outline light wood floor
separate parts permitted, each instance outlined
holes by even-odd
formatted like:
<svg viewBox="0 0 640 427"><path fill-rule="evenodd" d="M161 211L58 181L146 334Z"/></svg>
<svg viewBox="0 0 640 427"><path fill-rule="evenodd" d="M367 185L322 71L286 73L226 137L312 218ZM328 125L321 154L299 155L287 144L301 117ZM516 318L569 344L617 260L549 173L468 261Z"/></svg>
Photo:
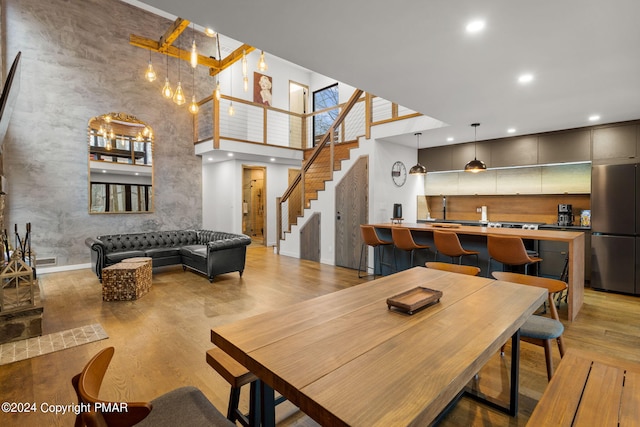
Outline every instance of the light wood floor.
<svg viewBox="0 0 640 427"><path fill-rule="evenodd" d="M44 307L43 333L50 333L99 322L109 335L109 339L65 350L0 367L0 402L35 402L39 411L31 414L8 414L0 412L0 426L68 426L73 424L74 414L57 415L42 412L41 405L67 405L77 402L70 380L97 351L107 346L115 346L116 352L102 387L101 398L118 401L149 400L180 385L198 386L222 412L226 412L229 388L226 382L205 363L205 351L211 347L210 331L212 327L361 283L367 279L358 279L356 271L275 255L272 248L249 247L246 270L242 279L237 273L218 276L212 284L204 277L177 267L154 270L152 291L136 302L102 302L101 285L89 269L40 276ZM640 299L586 289L585 303L575 322L566 325L565 338L567 346L601 351L640 362ZM520 411L515 419L463 398L442 422L443 426L523 426L547 384L543 349L523 342L521 360ZM507 399L509 358L496 355L480 373L479 386L485 393ZM312 426L316 424L287 403L278 407L278 426ZM560 356L554 347L556 365ZM567 312L563 305L560 316ZM242 406L248 400L243 396Z"/></svg>

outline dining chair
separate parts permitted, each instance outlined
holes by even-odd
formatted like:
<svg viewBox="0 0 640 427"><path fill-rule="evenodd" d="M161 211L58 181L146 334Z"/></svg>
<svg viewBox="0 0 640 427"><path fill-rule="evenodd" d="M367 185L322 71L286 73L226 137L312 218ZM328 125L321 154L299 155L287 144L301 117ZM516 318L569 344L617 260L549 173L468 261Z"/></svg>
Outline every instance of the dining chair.
<svg viewBox="0 0 640 427"><path fill-rule="evenodd" d="M398 270L397 259L395 251L397 249L410 252L410 267L414 267L414 254L415 250L429 249L428 245L417 244L412 237L411 231L409 228L399 227L391 227L392 234L392 238L394 246L394 259L396 272Z"/></svg>
<svg viewBox="0 0 640 427"><path fill-rule="evenodd" d="M358 266L358 277L360 278L365 277L360 274L362 270L362 263L364 250L369 246L374 247L374 257L375 255L375 250L378 249L378 261L382 273L382 266L385 265L390 266L390 264L383 264L384 252L384 246L392 245L393 241L388 241L380 238L377 233L374 226L370 225L360 225L362 240L363 242L361 246L360 260ZM375 264L374 266L374 279L375 277ZM365 265L365 272L367 268Z"/></svg>
<svg viewBox="0 0 640 427"><path fill-rule="evenodd" d="M434 230L433 233L436 250L435 255L435 261L438 261L438 253L451 257L453 263L456 257L461 265L463 256L470 256L472 255L476 257L476 265L478 265L479 261L478 257L479 253L478 251L467 250L463 248L457 235L455 232Z"/></svg>
<svg viewBox="0 0 640 427"><path fill-rule="evenodd" d="M491 263L492 259L496 260L504 265L516 266L520 266L524 265L526 275L528 272L528 265L542 262L542 259L536 256L530 256L525 247L522 238L515 236L508 236L489 234L487 237L487 247L489 255L487 274L491 274Z"/></svg>
<svg viewBox="0 0 640 427"><path fill-rule="evenodd" d="M225 418L200 390L194 387L182 387L164 394L149 402L117 402L101 400L98 396L104 376L115 351L114 347L107 347L96 354L87 364L81 372L73 377L72 382L80 404L91 405L91 411L78 413L75 422L76 427L86 426L90 427L97 426L117 427L140 426L179 426L183 427L194 426L217 426L231 427L236 425ZM122 408L126 403L126 411L108 410L115 408Z"/></svg>
<svg viewBox="0 0 640 427"><path fill-rule="evenodd" d="M524 275L524 274L508 272L493 272L492 276L498 280L532 286L546 288L548 292L547 302L549 307L551 318L538 315L534 315L530 316L520 329L520 334L521 340L544 347L548 379L550 380L554 370L552 357L551 342L554 339L557 343L560 355L563 358L565 351L562 335L564 330L564 325L560 322L558 314L553 298L557 292L561 292L567 289L567 284L559 280L544 277ZM501 354L505 353L501 350Z"/></svg>
<svg viewBox="0 0 640 427"><path fill-rule="evenodd" d="M464 265L454 264L439 262L428 262L424 265L428 268L436 269L446 271L474 276L478 275L481 271L479 267Z"/></svg>

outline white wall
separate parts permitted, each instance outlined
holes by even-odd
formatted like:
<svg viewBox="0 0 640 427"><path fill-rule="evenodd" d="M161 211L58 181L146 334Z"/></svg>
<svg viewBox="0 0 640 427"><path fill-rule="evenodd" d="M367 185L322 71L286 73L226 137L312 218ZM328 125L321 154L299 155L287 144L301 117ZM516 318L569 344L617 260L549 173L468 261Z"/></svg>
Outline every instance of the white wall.
<svg viewBox="0 0 640 427"><path fill-rule="evenodd" d="M392 165L397 161L403 162L408 172L411 167L417 163L417 153L416 149L397 144L376 140L374 155L370 160L370 200L369 223L389 222L392 216L393 204L402 203L404 222L411 223L416 222L417 212L417 195L424 194L424 176L407 175L406 183L401 187L397 187L393 182L391 176Z"/></svg>
<svg viewBox="0 0 640 427"><path fill-rule="evenodd" d="M241 60L235 63L225 70L220 73L219 77L222 94L231 96L253 102L254 71L272 77L272 93L273 107L288 110L289 104L289 81L291 80L297 83L311 85L312 75L313 73L289 62L265 53L268 69L263 72L257 70L257 65L260 55L260 50L255 50L247 55L247 63L249 83L248 91L244 93ZM335 84L335 79L330 81Z"/></svg>
<svg viewBox="0 0 640 427"><path fill-rule="evenodd" d="M287 187L289 165L238 160L231 160L222 162L210 163L205 159L202 166L203 186L203 228L207 229L225 231L236 233L242 233L242 166L257 166L266 168L266 177L265 204L267 225L266 230L266 245L271 246L276 244L276 198L282 195Z"/></svg>
<svg viewBox="0 0 640 427"><path fill-rule="evenodd" d="M241 209L239 209L234 197L236 194L241 196L241 170L238 172L235 160L215 163L209 163L203 159L202 170L202 190L203 212L203 229L225 231L235 233L241 233L241 220L238 224L235 220L236 213L241 215Z"/></svg>

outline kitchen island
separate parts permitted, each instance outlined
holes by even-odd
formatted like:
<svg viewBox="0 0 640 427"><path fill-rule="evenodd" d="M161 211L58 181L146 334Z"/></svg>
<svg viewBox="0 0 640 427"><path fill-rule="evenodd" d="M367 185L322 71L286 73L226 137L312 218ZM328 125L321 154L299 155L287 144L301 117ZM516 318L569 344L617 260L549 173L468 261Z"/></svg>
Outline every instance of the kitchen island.
<svg viewBox="0 0 640 427"><path fill-rule="evenodd" d="M459 236L463 246L467 248L466 241L468 237L470 244L475 245L474 249L480 249L480 266L486 265L488 254L486 250L486 236L490 234L516 236L526 240L541 241L559 241L568 243L568 320L572 322L582 306L584 297L584 254L585 236L583 232L575 231L541 230L535 230L516 228L494 228L474 226L459 225L447 223L442 227L437 223L406 223L401 224L381 223L373 225L384 239L391 240L391 227L404 227L410 229L417 243L428 244L434 251L433 230L443 230L456 232ZM484 275L489 273L483 270Z"/></svg>

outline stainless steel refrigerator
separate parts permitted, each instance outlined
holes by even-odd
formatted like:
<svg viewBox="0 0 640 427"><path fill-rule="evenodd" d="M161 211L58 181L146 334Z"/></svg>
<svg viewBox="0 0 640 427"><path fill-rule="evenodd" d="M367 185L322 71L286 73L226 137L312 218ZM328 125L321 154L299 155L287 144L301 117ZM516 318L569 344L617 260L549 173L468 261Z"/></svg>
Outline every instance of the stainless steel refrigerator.
<svg viewBox="0 0 640 427"><path fill-rule="evenodd" d="M593 165L592 170L591 220L592 237L591 242L591 288L640 295L640 222L637 217L640 213L640 171L637 164L618 164L616 165Z"/></svg>

